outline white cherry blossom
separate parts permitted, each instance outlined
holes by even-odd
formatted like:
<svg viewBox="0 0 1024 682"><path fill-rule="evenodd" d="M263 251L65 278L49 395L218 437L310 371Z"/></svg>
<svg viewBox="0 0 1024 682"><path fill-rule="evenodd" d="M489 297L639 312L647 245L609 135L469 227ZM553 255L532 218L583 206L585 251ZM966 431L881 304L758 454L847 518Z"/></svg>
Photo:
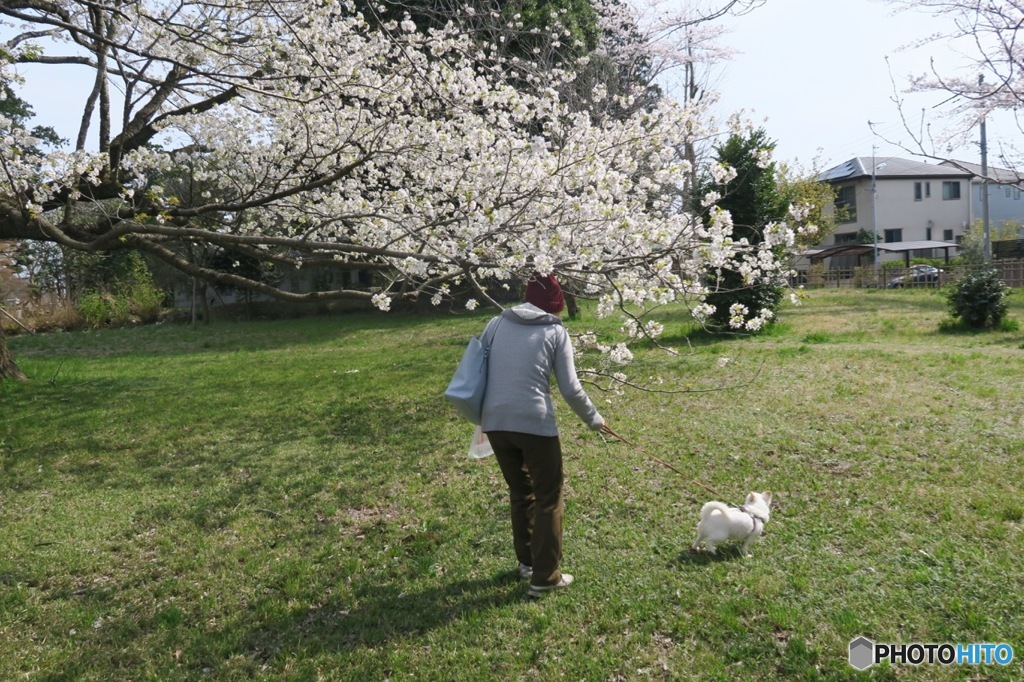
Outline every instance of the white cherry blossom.
<svg viewBox="0 0 1024 682"><path fill-rule="evenodd" d="M469 311L527 279L533 271L554 272L570 292L596 300L599 317L623 311L627 338L657 338L664 328L646 317L660 306L684 301L699 321L710 313L703 299L717 268L742 269L745 284L778 283L785 272L774 249L790 247L806 213L771 228L760 247L732 239L732 216L715 205L717 193L704 197L708 216L693 214L684 198L695 164L679 150L722 134L708 110L715 98L679 103L666 96L651 105L637 93L594 89L595 102L627 112L618 117L580 110L566 97L574 73L505 57L492 46L481 45L463 21L492 21L481 13L456 16L444 27L420 34L411 18L381 13L384 31L375 29L343 0L214 3L143 0L109 9L79 0L62 0L60 24L91 34L89 12L99 12L110 29L103 51L117 54L119 73L99 73L100 79L130 83L137 96L125 105L125 125L96 140L96 130L82 130L93 143L37 155L38 142L0 116L0 200L11 219L0 222L0 237L45 238L79 250L100 251L125 243L191 276L299 301L357 297L387 312L396 298L425 297L437 306L457 292L474 291ZM195 243L247 251L267 263L296 267L312 262L373 268L376 289L349 288L301 293L190 261L183 255ZM629 47L668 61L669 19L660 14ZM605 358L622 365L633 357L625 342L606 345ZM53 46L24 43L4 56L27 60ZM707 170L723 185L736 176L736 170L716 163ZM732 310L736 329L765 317ZM601 20L613 26L621 3L608 2ZM12 63L0 64L0 79L12 80ZM610 39L600 50L627 49Z"/></svg>

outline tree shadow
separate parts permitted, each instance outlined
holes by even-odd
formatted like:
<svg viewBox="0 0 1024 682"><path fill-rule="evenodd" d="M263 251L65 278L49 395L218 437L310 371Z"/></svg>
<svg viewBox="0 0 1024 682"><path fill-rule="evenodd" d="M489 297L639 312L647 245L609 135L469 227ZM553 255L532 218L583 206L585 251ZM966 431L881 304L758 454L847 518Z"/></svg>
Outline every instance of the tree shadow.
<svg viewBox="0 0 1024 682"><path fill-rule="evenodd" d="M481 330L488 319L486 311L463 315L447 315L437 312L423 314L396 312L386 315L370 312L349 312L280 319L219 320L209 325L190 325L182 323L169 323L66 332L44 332L7 337L7 344L16 359L45 360L52 358L87 358L121 356L161 358L186 357L193 358L208 354L262 351L326 345L332 348L343 348L347 336L378 333L415 335L421 337L425 330L453 330L449 336L439 333L437 344L458 346L466 343L469 334L461 330L461 325L476 324ZM45 364L45 369L37 378L49 377L56 372L57 364ZM471 333L479 333L473 326Z"/></svg>
<svg viewBox="0 0 1024 682"><path fill-rule="evenodd" d="M406 637L419 635L461 619L472 619L484 612L528 600L523 582L511 572L505 571L486 577L461 580L410 592L403 590L409 583L397 579L392 583L364 582L353 585L351 603L336 600L261 623L240 634L236 625L213 638L235 641L236 654L258 659L315 651L342 652L362 648L375 648Z"/></svg>

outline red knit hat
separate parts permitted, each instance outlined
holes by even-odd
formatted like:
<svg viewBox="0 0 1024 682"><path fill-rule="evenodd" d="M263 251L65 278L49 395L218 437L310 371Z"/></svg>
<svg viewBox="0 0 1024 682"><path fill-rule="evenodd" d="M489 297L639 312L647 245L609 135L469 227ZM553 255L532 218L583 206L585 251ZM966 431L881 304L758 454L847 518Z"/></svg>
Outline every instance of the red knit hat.
<svg viewBox="0 0 1024 682"><path fill-rule="evenodd" d="M563 292L553 273L543 276L538 273L534 272L526 288L525 301L551 314L557 315L563 310L564 306Z"/></svg>

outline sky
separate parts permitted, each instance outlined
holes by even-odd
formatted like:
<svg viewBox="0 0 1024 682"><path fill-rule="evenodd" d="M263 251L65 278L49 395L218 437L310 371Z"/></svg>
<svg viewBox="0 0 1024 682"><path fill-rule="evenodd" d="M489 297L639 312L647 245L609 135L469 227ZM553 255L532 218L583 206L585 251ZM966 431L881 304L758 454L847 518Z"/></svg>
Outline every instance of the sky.
<svg viewBox="0 0 1024 682"><path fill-rule="evenodd" d="M777 142L775 158L809 170L823 170L857 156L914 156L891 142L910 142L893 97L907 86L907 75L925 73L933 56L944 71L961 67L965 61L942 43L919 48L900 49L916 40L949 27L943 21L921 12L904 12L893 16L892 7L883 0L769 0L745 16L730 18L723 44L737 51L732 60L723 64L711 85L722 94L716 113L723 118L740 109L767 131L769 137ZM62 69L64 81L54 83L52 68L42 78L32 77L23 93L38 114L32 124L53 126L63 137L74 139L90 73L83 69ZM933 105L947 97L939 92L927 96L899 94L906 99L905 112L916 122L923 107L934 116ZM975 142L949 153L952 158L979 163L979 148ZM988 123L990 141L999 132L997 122Z"/></svg>
<svg viewBox="0 0 1024 682"><path fill-rule="evenodd" d="M949 125L936 117L933 106L949 96L945 94L906 95L907 76L928 73L931 59L947 74L965 67L965 59L944 42L911 49L901 49L915 41L949 28L947 21L919 11L894 14L892 6L880 0L767 0L765 4L747 15L731 19L722 42L738 52L725 64L716 85L722 96L718 113L745 110L777 142L775 158L810 168L817 155L820 169L832 167L856 156L894 156L916 158L888 141L911 143L893 97L905 97L905 114L915 125L920 123L922 108L929 112L934 128ZM972 143L949 154L957 159L979 163L979 144ZM989 140L998 130L996 121L987 125Z"/></svg>

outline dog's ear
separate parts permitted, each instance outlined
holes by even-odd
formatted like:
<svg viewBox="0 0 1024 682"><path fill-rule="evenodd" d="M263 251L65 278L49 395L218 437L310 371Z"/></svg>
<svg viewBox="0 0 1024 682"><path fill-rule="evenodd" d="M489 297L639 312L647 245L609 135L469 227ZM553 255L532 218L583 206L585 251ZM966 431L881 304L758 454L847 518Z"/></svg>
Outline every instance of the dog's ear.
<svg viewBox="0 0 1024 682"><path fill-rule="evenodd" d="M770 505L772 500L772 495L771 491L767 491L762 494L763 500L764 498L765 503Z"/></svg>

